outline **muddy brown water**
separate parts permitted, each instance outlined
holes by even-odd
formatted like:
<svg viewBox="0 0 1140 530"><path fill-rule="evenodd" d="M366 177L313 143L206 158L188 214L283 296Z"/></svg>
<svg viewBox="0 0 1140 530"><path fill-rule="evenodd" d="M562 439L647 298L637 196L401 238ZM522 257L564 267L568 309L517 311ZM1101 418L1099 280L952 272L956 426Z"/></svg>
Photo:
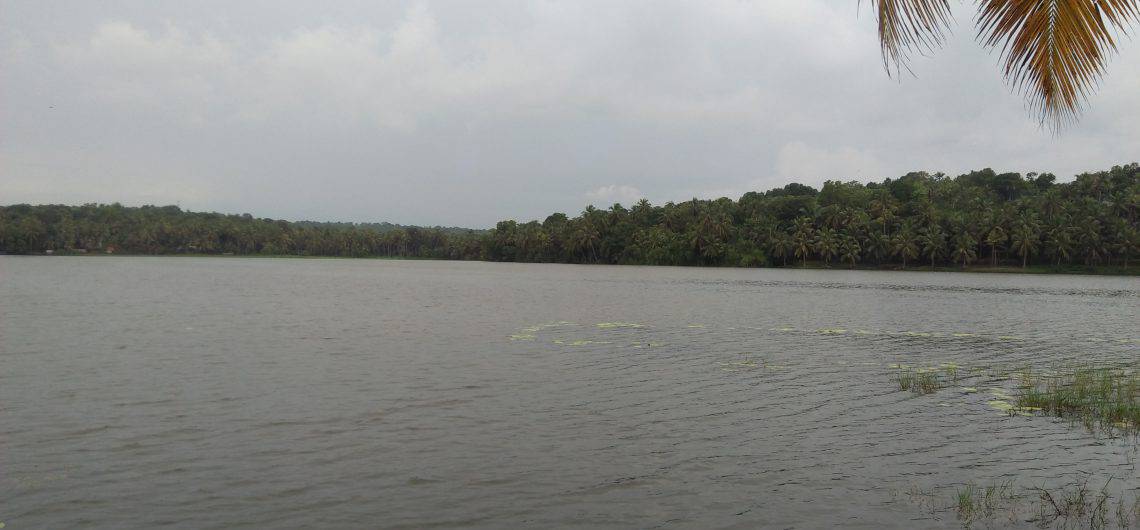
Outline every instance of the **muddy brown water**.
<svg viewBox="0 0 1140 530"><path fill-rule="evenodd" d="M753 527L961 527L950 505L956 487L1007 480L1028 486L1111 482L1119 495L1140 494L1134 440L1107 437L1046 417L1008 416L990 405L1002 371L1088 361L1135 363L1140 359L1140 280L1123 277L582 266L363 260L2 256L0 260L0 520L7 528L476 527L748 528ZM890 378L896 366L956 366L963 380L926 397L899 391ZM942 508L916 503L914 493L933 490ZM1033 526L1017 513L998 525Z"/></svg>

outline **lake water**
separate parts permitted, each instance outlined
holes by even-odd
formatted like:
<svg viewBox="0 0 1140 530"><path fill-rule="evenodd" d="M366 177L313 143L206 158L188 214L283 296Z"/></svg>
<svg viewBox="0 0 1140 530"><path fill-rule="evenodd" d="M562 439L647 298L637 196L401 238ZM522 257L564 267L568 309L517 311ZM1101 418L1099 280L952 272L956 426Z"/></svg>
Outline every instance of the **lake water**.
<svg viewBox="0 0 1140 530"><path fill-rule="evenodd" d="M0 520L9 528L461 527L564 526L629 528L798 527L961 527L949 505L958 485L1009 480L1026 487L1087 481L1097 488L1112 475L1114 492L1140 493L1135 440L1098 436L1057 419L1005 415L988 404L1004 381L994 371L1090 360L1137 362L1140 357L1140 279L1080 276L576 266L369 260L0 256ZM957 365L977 394L953 386L923 397L899 391L892 365ZM997 525L1032 526L1014 514ZM935 491L934 507L923 505L922 491Z"/></svg>

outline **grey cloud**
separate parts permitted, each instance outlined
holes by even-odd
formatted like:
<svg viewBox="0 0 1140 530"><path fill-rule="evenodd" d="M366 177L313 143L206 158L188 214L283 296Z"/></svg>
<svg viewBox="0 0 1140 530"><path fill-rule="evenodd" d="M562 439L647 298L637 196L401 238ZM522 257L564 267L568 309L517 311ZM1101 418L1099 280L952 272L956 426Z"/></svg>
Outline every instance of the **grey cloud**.
<svg viewBox="0 0 1140 530"><path fill-rule="evenodd" d="M123 2L104 5L10 2L0 44L0 203L109 201L179 203L183 206L277 217L485 226L501 218L538 219L553 211L578 212L586 203L647 197L655 202L727 195L779 186L792 179L816 185L829 178L872 180L917 169L957 172L980 167L1070 174L1135 159L1140 141L1140 47L1125 42L1083 121L1056 138L1038 129L1018 98L1001 81L994 56L977 48L963 12L958 33L935 57L914 60L915 78L889 79L882 68L869 12L858 13L855 0L713 0L706 2L339 2L330 7L310 2L175 3Z"/></svg>

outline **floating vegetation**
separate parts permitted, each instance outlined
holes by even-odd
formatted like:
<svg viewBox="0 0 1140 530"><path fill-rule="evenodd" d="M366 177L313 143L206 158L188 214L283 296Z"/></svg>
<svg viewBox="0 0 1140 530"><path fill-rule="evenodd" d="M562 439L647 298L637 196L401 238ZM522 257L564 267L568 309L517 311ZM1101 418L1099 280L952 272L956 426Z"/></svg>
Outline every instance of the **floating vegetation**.
<svg viewBox="0 0 1140 530"><path fill-rule="evenodd" d="M1028 368L990 373L990 377L1014 381L1016 396L1004 387L989 387L985 390L991 397L985 401L987 407L1009 416L1022 416L1051 415L1082 423L1091 431L1098 427L1102 430L1140 436L1140 372L1133 368L1102 366L1079 366L1062 369L1034 371ZM914 368L898 362L887 366L896 371L892 378L901 390L920 395L932 394L963 377L974 380L978 375L976 369L964 370L956 363L941 363L936 367ZM962 386L958 389L963 395L976 394L980 390L973 386Z"/></svg>
<svg viewBox="0 0 1140 530"><path fill-rule="evenodd" d="M1017 406L1025 410L1036 410L1050 415L1079 421L1091 430L1097 426L1107 430L1114 429L1133 434L1140 434L1140 373L1127 368L1088 366L1079 366L1043 374L1035 374L1028 370L1021 373L1016 400Z"/></svg>
<svg viewBox="0 0 1140 530"><path fill-rule="evenodd" d="M1030 407L1020 407L1008 401L999 399L987 401L987 405L994 409L999 411L1006 415L1013 416L1019 416L1030 417L1034 416L1034 412L1041 410Z"/></svg>
<svg viewBox="0 0 1140 530"><path fill-rule="evenodd" d="M584 339L580 339L573 341L564 341L561 339L556 339L553 341L555 344L559 344L571 346L582 346L590 344L612 344L612 341L593 341Z"/></svg>
<svg viewBox="0 0 1140 530"><path fill-rule="evenodd" d="M1014 405L1004 400L990 400L986 402L990 407L1003 412L1009 412L1014 409Z"/></svg>
<svg viewBox="0 0 1140 530"><path fill-rule="evenodd" d="M930 337L934 334L927 332L904 331L897 334L901 335L915 337Z"/></svg>
<svg viewBox="0 0 1140 530"><path fill-rule="evenodd" d="M817 332L823 334L847 334L847 329L831 328L825 328L823 329L818 329Z"/></svg>
<svg viewBox="0 0 1140 530"><path fill-rule="evenodd" d="M640 328L645 327L641 324L624 322L605 322L596 324L597 327L601 329L633 328Z"/></svg>
<svg viewBox="0 0 1140 530"><path fill-rule="evenodd" d="M720 362L716 363L721 366L721 369L725 371L733 371L750 370L758 368L760 365L755 360L746 359L740 361ZM767 367L766 361L763 366Z"/></svg>
<svg viewBox="0 0 1140 530"><path fill-rule="evenodd" d="M549 328L574 325L574 323L566 321L556 321L524 327L519 329L517 333L507 336L510 341L534 341L537 337L537 333Z"/></svg>
<svg viewBox="0 0 1140 530"><path fill-rule="evenodd" d="M597 341L581 340L576 341L572 341L564 343L571 346L583 346L589 344L611 344L611 341Z"/></svg>
<svg viewBox="0 0 1140 530"><path fill-rule="evenodd" d="M1015 399L1014 397L1002 388L993 387L989 389L989 394L1001 400L1006 401L1011 401Z"/></svg>
<svg viewBox="0 0 1140 530"><path fill-rule="evenodd" d="M899 384L900 390L907 391L917 394L922 395L934 393L944 387L945 385L939 373L933 370L924 368L913 369L900 366L894 380Z"/></svg>
<svg viewBox="0 0 1140 530"><path fill-rule="evenodd" d="M687 328L696 329L702 329L706 327L704 324L690 324L686 326Z"/></svg>

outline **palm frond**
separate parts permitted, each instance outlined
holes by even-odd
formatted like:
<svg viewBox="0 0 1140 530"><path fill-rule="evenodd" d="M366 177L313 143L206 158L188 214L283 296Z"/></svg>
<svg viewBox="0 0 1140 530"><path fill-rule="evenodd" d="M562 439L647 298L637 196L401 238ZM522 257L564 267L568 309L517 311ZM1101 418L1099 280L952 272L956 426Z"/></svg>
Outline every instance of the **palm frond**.
<svg viewBox="0 0 1140 530"><path fill-rule="evenodd" d="M1050 125L1054 130L1078 117L1088 96L1104 72L1108 54L1116 50L1113 31L1126 33L1130 25L1140 17L1140 3L1135 0L979 0L978 38L985 46L996 49L1000 47L1005 76L1014 88L1028 98L1033 112L1038 115L1042 123Z"/></svg>
<svg viewBox="0 0 1140 530"><path fill-rule="evenodd" d="M951 21L951 11L949 0L870 0L878 20L878 30L884 64L890 74L892 67L896 73L901 67L905 68L910 53L931 51L942 44Z"/></svg>

